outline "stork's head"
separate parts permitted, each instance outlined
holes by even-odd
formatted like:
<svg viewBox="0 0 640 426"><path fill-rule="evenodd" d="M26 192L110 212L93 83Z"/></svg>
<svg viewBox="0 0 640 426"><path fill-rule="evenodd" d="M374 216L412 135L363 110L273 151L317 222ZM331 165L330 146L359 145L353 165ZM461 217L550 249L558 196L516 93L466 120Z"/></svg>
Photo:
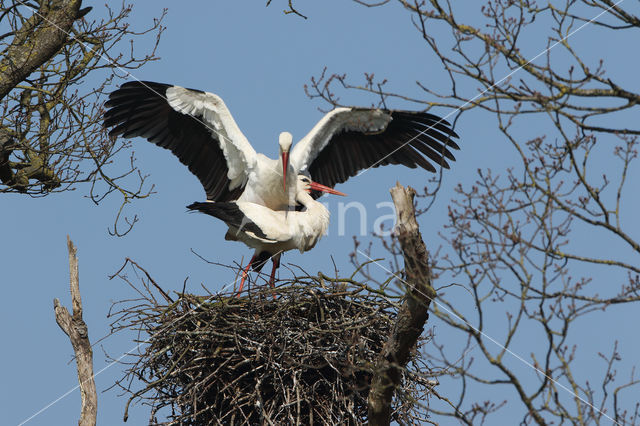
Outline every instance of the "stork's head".
<svg viewBox="0 0 640 426"><path fill-rule="evenodd" d="M289 153L292 143L292 137L291 133L287 132L283 132L279 134L279 139L280 155L282 160L283 172L283 187L286 193L286 177L287 171L289 164Z"/></svg>
<svg viewBox="0 0 640 426"><path fill-rule="evenodd" d="M298 174L298 192L303 191L307 193L311 193L311 191L317 191L343 196L347 195L343 193L334 189L318 183L311 180L311 177L306 173L303 172Z"/></svg>

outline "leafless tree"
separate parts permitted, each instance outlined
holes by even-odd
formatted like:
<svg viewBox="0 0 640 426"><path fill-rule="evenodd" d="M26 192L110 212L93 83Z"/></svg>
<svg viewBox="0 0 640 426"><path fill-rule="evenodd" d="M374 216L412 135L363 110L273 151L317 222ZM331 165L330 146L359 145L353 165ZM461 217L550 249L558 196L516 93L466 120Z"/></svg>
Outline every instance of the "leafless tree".
<svg viewBox="0 0 640 426"><path fill-rule="evenodd" d="M407 96L385 90L386 81L367 73L363 84L346 75L325 71L307 86L308 94L338 106L341 94L349 90L367 91L384 106L393 98L416 103L426 109L436 106L452 108L452 117L464 138L464 145L483 144L489 156L504 158L504 168L479 168L474 183L457 185L448 209L448 224L442 234L442 247L431 253L434 286L439 294L431 306L432 319L437 318L433 339L423 355L442 383L435 391L441 397L428 408L436 422L452 417L465 424L500 423L505 413L521 416L521 424L565 424L639 424L638 381L632 354L622 354L617 343L596 344L596 351L582 350L581 340L598 340L585 325L608 317L614 330L629 306L640 299L640 237L632 209L637 195L637 153L639 129L636 117L640 95L627 75L597 56L596 48L571 38L578 31L597 31L598 47L615 46L638 31L640 20L633 12L636 5L605 0L570 0L539 4L533 1L491 0L479 5L436 0L398 1L378 5L382 7L400 7L410 11L416 34L439 60L450 84L442 90L418 81L418 95ZM463 132L467 116L492 123L502 136L498 142L474 139L473 132ZM380 265L389 273L400 276L399 247L394 240L384 240L392 260ZM374 246L367 249L357 246L353 262L381 255ZM374 279L383 270L371 262L362 272ZM418 206L431 205L439 178ZM620 48L620 55L630 54L628 49Z"/></svg>
<svg viewBox="0 0 640 426"><path fill-rule="evenodd" d="M16 192L36 197L73 189L80 183L89 183L91 200L98 203L111 193L118 192L123 198L123 204L132 199L146 197L150 191L132 160L120 161L117 167L111 167L112 160L127 146L126 142L110 140L102 128L101 119L105 88L111 89L115 77L128 77L127 72L155 59L154 53L162 30L160 16L147 28L139 32L129 27L127 22L132 6L124 4L114 10L107 5L103 18L91 19L98 13L82 6L80 0L54 0L26 1L16 0L2 3L0 7L0 23L5 31L0 37L0 106L2 117L0 124L0 193ZM143 36L150 37L150 52L140 55L134 48L133 39L139 40Z"/></svg>

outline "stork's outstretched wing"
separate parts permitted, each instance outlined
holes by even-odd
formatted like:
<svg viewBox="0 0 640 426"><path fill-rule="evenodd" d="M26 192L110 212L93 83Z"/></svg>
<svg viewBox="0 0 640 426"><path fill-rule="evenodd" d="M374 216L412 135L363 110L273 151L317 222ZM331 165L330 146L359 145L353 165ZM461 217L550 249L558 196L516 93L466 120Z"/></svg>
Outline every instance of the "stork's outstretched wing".
<svg viewBox="0 0 640 426"><path fill-rule="evenodd" d="M104 127L113 127L109 135L130 138L140 136L157 145L170 150L201 182L207 195L207 199L213 201L229 201L237 199L243 190L249 173L256 163L256 152L238 127L222 99L215 94L159 83L140 81L124 83L119 89L110 94L106 107Z"/></svg>
<svg viewBox="0 0 640 426"><path fill-rule="evenodd" d="M436 171L435 165L449 169L447 160L456 161L449 148L459 149L457 144L450 139L458 136L451 128L449 123L439 117L429 113L408 111L394 111L379 109L351 108L338 108L325 115L303 139L292 149L291 162L299 170L308 170L314 180L330 187L343 182L364 169L390 164L401 164L411 168L419 167L432 172Z"/></svg>

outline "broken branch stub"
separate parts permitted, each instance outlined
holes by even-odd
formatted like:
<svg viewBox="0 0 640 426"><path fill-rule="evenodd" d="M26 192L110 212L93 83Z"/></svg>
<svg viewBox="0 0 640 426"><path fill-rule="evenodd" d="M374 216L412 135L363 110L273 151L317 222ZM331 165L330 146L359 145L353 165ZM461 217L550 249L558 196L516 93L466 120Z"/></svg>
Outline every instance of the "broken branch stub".
<svg viewBox="0 0 640 426"><path fill-rule="evenodd" d="M68 236L67 241L69 256L70 278L70 285L72 301L73 317L57 298L54 299L54 310L57 323L70 340L75 354L82 402L80 418L78 422L78 426L95 426L97 414L97 395L93 371L92 348L88 336L88 328L82 317L82 304L79 285L77 250Z"/></svg>
<svg viewBox="0 0 640 426"><path fill-rule="evenodd" d="M389 337L380 354L372 381L368 400L369 424L373 426L382 425L389 425L391 416L391 405L394 392L400 383L402 372L408 362L411 351L416 345L427 321L429 304L435 296L431 281L431 274L426 247L419 230L415 215L414 201L415 191L412 187L405 188L398 183L390 191L396 209L397 221L394 233L402 248L405 266L405 276L406 294Z"/></svg>

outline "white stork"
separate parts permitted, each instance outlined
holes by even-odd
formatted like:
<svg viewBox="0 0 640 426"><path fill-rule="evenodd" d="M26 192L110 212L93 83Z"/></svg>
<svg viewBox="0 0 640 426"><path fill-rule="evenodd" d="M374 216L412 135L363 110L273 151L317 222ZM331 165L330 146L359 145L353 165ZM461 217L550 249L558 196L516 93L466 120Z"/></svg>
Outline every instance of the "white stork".
<svg viewBox="0 0 640 426"><path fill-rule="evenodd" d="M225 222L229 228L226 239L239 241L256 250L245 270L237 294L241 292L250 267L253 265L255 270L259 271L269 258L273 263L269 284L274 287L275 272L279 265L281 253L297 248L301 253L312 249L327 230L329 223L329 212L325 206L310 196L311 190L341 195L345 194L314 182L306 174L299 174L294 182L296 186L295 201L305 208L300 211L273 210L263 205L245 201L223 202L196 202L186 207L191 210L196 210L213 216Z"/></svg>
<svg viewBox="0 0 640 426"><path fill-rule="evenodd" d="M286 176L296 176L301 171L306 171L318 182L331 188L364 169L390 164L401 164L411 168L419 167L432 172L436 171L435 164L449 169L448 160L456 160L448 148L460 149L450 138L457 136L448 123L439 117L425 112L399 111L370 108L337 108L326 114L291 151L292 135L286 132L281 133L279 139L280 157L274 160L256 152L239 128L221 98L211 93L159 83L134 81L126 83L110 94L104 123L105 127L112 127L110 135L128 138L140 136L157 145L170 150L202 183L209 201L250 201L278 210L286 209L293 204L297 183L295 179L287 182Z"/></svg>

